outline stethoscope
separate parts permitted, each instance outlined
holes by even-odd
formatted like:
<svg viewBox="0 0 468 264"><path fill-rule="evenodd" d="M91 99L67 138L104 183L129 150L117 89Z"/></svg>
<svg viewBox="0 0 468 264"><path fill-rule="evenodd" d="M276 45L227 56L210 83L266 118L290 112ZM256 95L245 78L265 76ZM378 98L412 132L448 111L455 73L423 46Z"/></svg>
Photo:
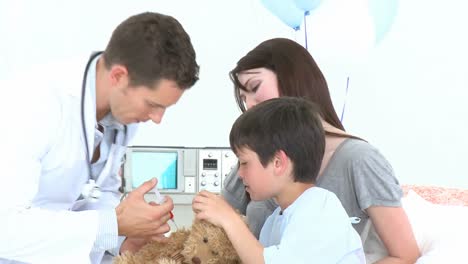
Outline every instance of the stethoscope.
<svg viewBox="0 0 468 264"><path fill-rule="evenodd" d="M86 149L86 160L89 179L87 184L85 184L81 193L82 198L91 200L92 201L97 201L101 195L101 191L99 186L96 182L95 177L93 177L92 171L90 151L88 144L88 140L86 131L85 112L85 102L86 84L88 72L91 65L95 58L104 52L100 51L92 54L87 62L83 76L82 86L81 103L81 116L82 130L84 137L84 142ZM127 127L128 126L124 125L124 142L126 142L127 134ZM117 131L115 131L114 136L114 144L116 143Z"/></svg>

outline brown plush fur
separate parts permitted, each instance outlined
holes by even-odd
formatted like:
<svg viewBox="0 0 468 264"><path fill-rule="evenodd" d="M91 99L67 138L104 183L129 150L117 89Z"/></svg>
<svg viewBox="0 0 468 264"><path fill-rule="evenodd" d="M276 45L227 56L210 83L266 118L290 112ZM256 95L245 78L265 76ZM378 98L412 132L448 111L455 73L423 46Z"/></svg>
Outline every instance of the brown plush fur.
<svg viewBox="0 0 468 264"><path fill-rule="evenodd" d="M131 264L148 263L161 264L168 263L172 263L167 261L169 261L173 255L183 250L184 243L187 239L189 237L190 231L183 229L176 232L172 233L168 241L163 243L155 241L148 244L141 248L137 253L133 254L127 252L119 256L114 259L114 264ZM175 264L178 264L182 262L172 262Z"/></svg>
<svg viewBox="0 0 468 264"><path fill-rule="evenodd" d="M167 243L153 242L145 246L139 251L133 254L127 253L115 258L114 264L146 264L144 263L158 264L237 264L241 263L237 254L227 236L222 228L213 225L205 221L194 220L191 230L182 229L171 234Z"/></svg>
<svg viewBox="0 0 468 264"><path fill-rule="evenodd" d="M184 263L205 264L237 264L241 262L234 248L223 229L205 221L196 221L193 224L191 233L185 243L182 253L185 259Z"/></svg>

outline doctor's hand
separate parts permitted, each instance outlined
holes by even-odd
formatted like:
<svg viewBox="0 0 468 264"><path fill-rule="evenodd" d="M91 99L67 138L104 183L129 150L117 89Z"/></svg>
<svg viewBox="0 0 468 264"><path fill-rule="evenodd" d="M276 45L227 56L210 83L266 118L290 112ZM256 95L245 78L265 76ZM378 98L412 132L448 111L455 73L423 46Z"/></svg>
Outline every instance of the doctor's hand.
<svg viewBox="0 0 468 264"><path fill-rule="evenodd" d="M126 238L122 244L120 248L120 252L118 253L122 254L126 252L134 253L138 251L145 245L149 242L150 242L150 240L142 238Z"/></svg>
<svg viewBox="0 0 468 264"><path fill-rule="evenodd" d="M120 252L118 253L122 254L126 252L135 253L141 249L141 248L147 244L156 240L160 242L163 242L169 240L164 236L160 236L160 241L159 239L151 238L131 238L127 237L122 244L120 248Z"/></svg>
<svg viewBox="0 0 468 264"><path fill-rule="evenodd" d="M153 179L144 183L136 189L128 194L128 195L116 208L118 231L118 235L134 238L141 238L157 240L171 229L167 222L171 217L170 212L174 207L172 199L170 197L166 197L166 201L160 205L151 204L145 201L144 195L151 190L157 183L157 179Z"/></svg>

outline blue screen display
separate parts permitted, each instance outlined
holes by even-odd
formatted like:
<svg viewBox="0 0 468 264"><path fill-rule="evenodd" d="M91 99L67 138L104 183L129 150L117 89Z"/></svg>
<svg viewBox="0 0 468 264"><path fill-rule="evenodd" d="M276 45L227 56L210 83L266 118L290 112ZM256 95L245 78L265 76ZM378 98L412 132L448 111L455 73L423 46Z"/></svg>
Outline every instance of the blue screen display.
<svg viewBox="0 0 468 264"><path fill-rule="evenodd" d="M132 180L132 187L136 188L146 181L156 177L158 180L158 189L177 189L177 152L156 152L143 151L139 152L133 152L131 156L131 162L132 166L131 170Z"/></svg>

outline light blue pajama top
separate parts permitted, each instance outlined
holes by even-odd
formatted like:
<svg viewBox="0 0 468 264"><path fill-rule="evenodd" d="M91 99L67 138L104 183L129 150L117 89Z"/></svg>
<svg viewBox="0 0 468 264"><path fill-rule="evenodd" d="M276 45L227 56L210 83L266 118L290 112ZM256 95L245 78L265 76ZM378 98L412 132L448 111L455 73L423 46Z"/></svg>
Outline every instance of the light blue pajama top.
<svg viewBox="0 0 468 264"><path fill-rule="evenodd" d="M283 263L293 263L298 264L303 263L326 264L337 263L356 264L366 263L362 245L360 237L353 227L347 214L336 195L331 192L319 187L312 187L307 190L282 212L279 206L266 221L260 233L260 241L264 248L264 259L266 264Z"/></svg>

